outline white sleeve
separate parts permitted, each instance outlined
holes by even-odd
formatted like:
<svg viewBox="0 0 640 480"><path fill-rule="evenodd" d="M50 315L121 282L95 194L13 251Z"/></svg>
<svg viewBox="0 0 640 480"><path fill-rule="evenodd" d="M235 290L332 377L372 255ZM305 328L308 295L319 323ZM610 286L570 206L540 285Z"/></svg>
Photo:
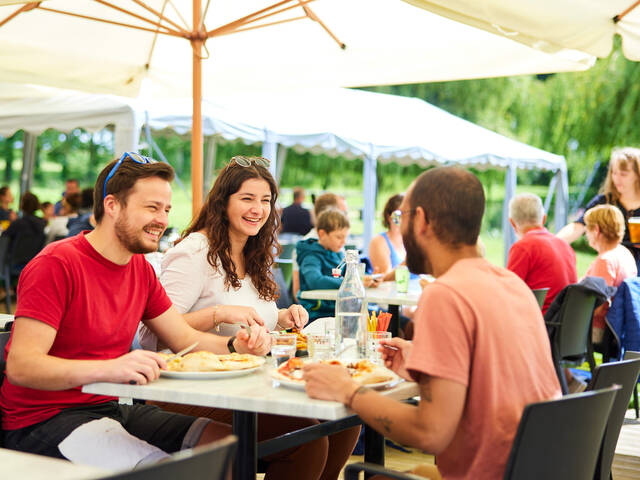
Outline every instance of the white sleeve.
<svg viewBox="0 0 640 480"><path fill-rule="evenodd" d="M160 281L170 299L180 313L186 313L190 311L202 294L207 278L207 267L208 263L206 257L207 251L203 249L198 251L187 249L170 249L163 258Z"/></svg>
<svg viewBox="0 0 640 480"><path fill-rule="evenodd" d="M206 250L194 251L182 248L169 249L163 258L160 281L172 302L180 313L189 312L200 296L207 277L207 268ZM139 342L143 349L157 351L157 336L142 323L138 336Z"/></svg>

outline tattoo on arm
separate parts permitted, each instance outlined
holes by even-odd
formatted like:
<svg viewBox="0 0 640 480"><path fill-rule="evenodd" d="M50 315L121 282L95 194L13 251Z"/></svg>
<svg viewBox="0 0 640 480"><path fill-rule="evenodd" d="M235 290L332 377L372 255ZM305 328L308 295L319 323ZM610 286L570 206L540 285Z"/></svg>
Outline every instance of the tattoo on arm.
<svg viewBox="0 0 640 480"><path fill-rule="evenodd" d="M385 431L385 432L390 433L392 424L393 423L391 419L385 416L382 416L378 417L374 417L374 421L375 419L382 427Z"/></svg>
<svg viewBox="0 0 640 480"><path fill-rule="evenodd" d="M421 395L421 400L431 404L433 400L432 396L431 385L430 386L431 381L431 377L428 375L422 374L420 377L419 383Z"/></svg>

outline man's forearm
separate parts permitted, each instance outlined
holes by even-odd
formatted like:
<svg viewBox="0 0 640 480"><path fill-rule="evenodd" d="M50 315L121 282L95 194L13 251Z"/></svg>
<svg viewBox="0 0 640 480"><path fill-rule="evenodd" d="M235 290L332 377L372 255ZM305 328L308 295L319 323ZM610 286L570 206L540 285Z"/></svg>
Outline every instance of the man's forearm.
<svg viewBox="0 0 640 480"><path fill-rule="evenodd" d="M10 354L7 364L7 379L12 383L19 386L35 389L52 391L69 389L90 383L102 381L109 381L108 369L105 369L107 360L75 360L65 359L48 355L31 355L19 356Z"/></svg>
<svg viewBox="0 0 640 480"><path fill-rule="evenodd" d="M430 451L424 445L429 437L428 425L424 425L420 418L418 407L394 400L369 389L365 389L361 387L351 400L351 407L363 421L385 436L399 443L420 448L425 451Z"/></svg>

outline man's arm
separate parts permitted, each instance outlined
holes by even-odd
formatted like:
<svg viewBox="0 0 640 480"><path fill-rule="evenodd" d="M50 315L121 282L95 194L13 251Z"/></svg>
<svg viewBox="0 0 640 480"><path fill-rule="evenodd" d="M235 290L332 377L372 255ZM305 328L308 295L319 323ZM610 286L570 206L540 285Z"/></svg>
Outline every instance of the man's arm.
<svg viewBox="0 0 640 480"><path fill-rule="evenodd" d="M421 375L419 382L421 400L417 406L399 402L368 389L359 389L351 401L351 408L367 423L384 435L402 444L411 445L436 456L450 444L458 427L463 412L467 388L462 384L446 379Z"/></svg>
<svg viewBox="0 0 640 480"><path fill-rule="evenodd" d="M230 337L217 335L199 331L189 325L175 307L172 306L160 316L143 321L156 335L161 342L175 352L187 347L197 341L198 345L197 350L205 350L220 354L230 353L227 344ZM250 353L258 355L264 355L269 351L271 339L265 328L259 325L252 325L250 337L244 329L237 333L234 346L238 353Z"/></svg>
<svg viewBox="0 0 640 480"><path fill-rule="evenodd" d="M400 443L410 445L433 454L438 454L449 445L458 427L464 407L467 387L455 381L422 374L419 381L421 399L418 406L402 403L360 386L353 381L343 367L327 365L310 365L305 368L306 389L309 396L321 399L339 401L349 406L366 422L385 436Z"/></svg>
<svg viewBox="0 0 640 480"><path fill-rule="evenodd" d="M6 374L9 381L15 385L42 390L63 390L94 382L108 382L125 383L132 382L143 384L156 379L159 375L159 368L166 368L166 363L156 353L138 350L111 360L76 360L59 358L48 354L58 332L52 327L41 321L20 316L14 322L12 339L7 360Z"/></svg>

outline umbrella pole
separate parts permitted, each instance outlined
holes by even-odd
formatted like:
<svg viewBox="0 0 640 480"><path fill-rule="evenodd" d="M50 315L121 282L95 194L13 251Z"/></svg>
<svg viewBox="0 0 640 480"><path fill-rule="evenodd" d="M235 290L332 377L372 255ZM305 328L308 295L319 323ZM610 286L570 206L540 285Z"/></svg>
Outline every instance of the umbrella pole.
<svg viewBox="0 0 640 480"><path fill-rule="evenodd" d="M200 0L193 0L193 35L191 39L193 51L193 70L192 74L193 90L193 111L192 134L191 157L192 181L192 214L194 218L198 213L202 204L203 190L203 146L202 123L201 108L202 110L202 73L201 66L202 58L201 54L203 41L199 31L202 29L201 22Z"/></svg>

